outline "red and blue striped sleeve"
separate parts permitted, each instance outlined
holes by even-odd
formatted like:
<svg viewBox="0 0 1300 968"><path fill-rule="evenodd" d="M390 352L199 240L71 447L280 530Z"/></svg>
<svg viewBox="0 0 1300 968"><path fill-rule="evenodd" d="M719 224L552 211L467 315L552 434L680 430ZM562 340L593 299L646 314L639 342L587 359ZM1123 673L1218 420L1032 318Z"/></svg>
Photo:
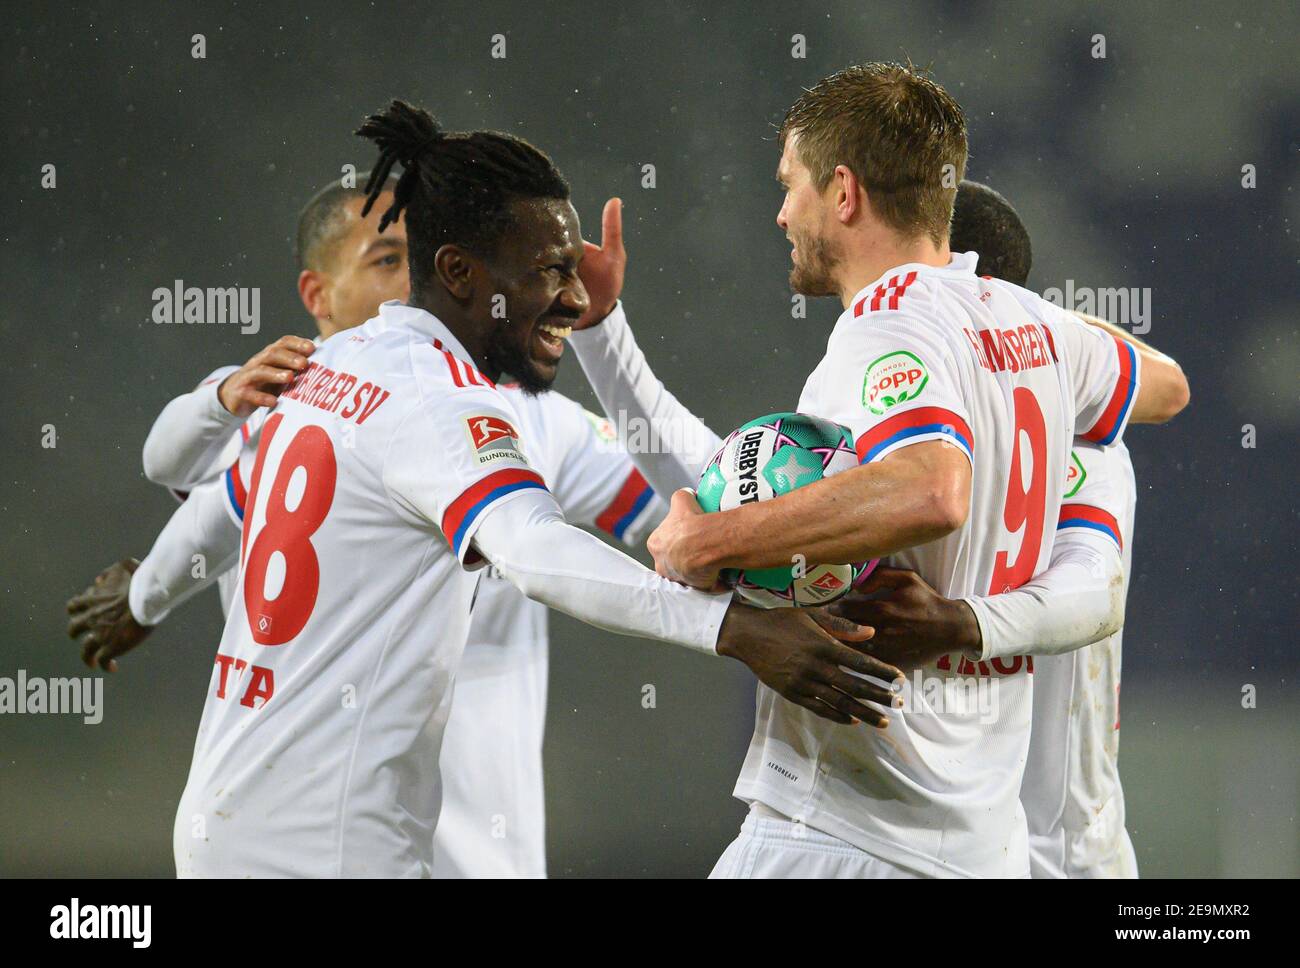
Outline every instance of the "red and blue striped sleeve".
<svg viewBox="0 0 1300 968"><path fill-rule="evenodd" d="M930 406L916 408L888 417L862 433L856 440L856 451L861 464L881 459L900 447L929 440L945 440L957 446L973 461L974 437L967 421L949 408Z"/></svg>
<svg viewBox="0 0 1300 968"><path fill-rule="evenodd" d="M636 468L632 468L612 501L595 519L597 527L619 540L623 541L629 529L652 501L654 497L654 491Z"/></svg>
<svg viewBox="0 0 1300 968"><path fill-rule="evenodd" d="M243 522L247 501L247 492L240 466L240 460L238 457L223 474L224 484L224 489L230 511L237 521Z"/></svg>
<svg viewBox="0 0 1300 968"><path fill-rule="evenodd" d="M1106 406L1093 426L1081 435L1085 440L1105 446L1112 444L1120 435L1130 413L1137 389L1137 362L1135 348L1126 341L1112 336L1118 360L1118 376Z"/></svg>
<svg viewBox="0 0 1300 968"><path fill-rule="evenodd" d="M241 425L239 430L240 448L233 462L222 472L223 490L226 496L226 505L233 518L242 525L247 506L248 494L247 481L260 444L260 433L267 411L261 409ZM241 466L243 461L248 461L250 466Z"/></svg>
<svg viewBox="0 0 1300 968"><path fill-rule="evenodd" d="M1073 528L1084 528L1098 532L1112 539L1122 551L1123 545L1122 533L1116 517L1104 508L1082 503L1068 503L1062 505L1058 518L1057 531Z"/></svg>
<svg viewBox="0 0 1300 968"><path fill-rule="evenodd" d="M547 490L544 480L536 472L524 468L512 467L500 470L486 476L469 487L447 507L442 519L442 529L454 553L463 560L462 549L476 522L492 504L510 494L527 489Z"/></svg>

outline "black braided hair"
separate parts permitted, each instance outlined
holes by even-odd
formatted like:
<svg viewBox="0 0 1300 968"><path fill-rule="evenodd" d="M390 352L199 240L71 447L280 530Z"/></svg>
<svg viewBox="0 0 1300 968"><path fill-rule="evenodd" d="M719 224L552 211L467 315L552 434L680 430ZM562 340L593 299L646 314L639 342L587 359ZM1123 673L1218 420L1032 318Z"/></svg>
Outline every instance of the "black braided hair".
<svg viewBox="0 0 1300 968"><path fill-rule="evenodd" d="M369 116L355 133L376 143L381 155L370 176L364 216L384 190L393 167L400 162L404 170L393 192L394 202L382 216L379 231L405 215L413 291L419 291L434 272L433 259L440 245L459 244L481 258L490 258L512 221L510 207L515 200L538 198L568 200L571 190L548 156L528 142L508 134L487 131L445 132L427 111L395 99L384 111Z"/></svg>
<svg viewBox="0 0 1300 968"><path fill-rule="evenodd" d="M1026 285L1032 264L1032 251L1029 234L1015 209L1006 198L988 186L974 181L962 180L958 186L950 235L950 249L955 252L975 251L980 255L976 272L1021 286Z"/></svg>

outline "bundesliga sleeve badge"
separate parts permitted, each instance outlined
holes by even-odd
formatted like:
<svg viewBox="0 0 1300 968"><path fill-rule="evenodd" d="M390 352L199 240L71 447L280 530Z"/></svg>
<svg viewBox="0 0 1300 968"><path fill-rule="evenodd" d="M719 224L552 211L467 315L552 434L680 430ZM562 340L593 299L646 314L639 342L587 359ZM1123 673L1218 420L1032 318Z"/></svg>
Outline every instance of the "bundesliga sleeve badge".
<svg viewBox="0 0 1300 968"><path fill-rule="evenodd" d="M479 465L484 465L497 460L507 459L528 463L518 448L519 434L509 422L499 417L486 415L466 417L466 430Z"/></svg>

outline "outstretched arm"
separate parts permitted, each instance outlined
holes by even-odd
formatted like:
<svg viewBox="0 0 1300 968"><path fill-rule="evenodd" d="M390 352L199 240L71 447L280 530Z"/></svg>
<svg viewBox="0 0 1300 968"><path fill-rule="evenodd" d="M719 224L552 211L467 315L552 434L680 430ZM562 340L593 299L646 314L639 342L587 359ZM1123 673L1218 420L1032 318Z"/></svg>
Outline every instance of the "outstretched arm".
<svg viewBox="0 0 1300 968"><path fill-rule="evenodd" d="M865 703L894 704L893 692L842 670L847 669L888 682L902 677L900 671L840 642L821 626L835 620L828 613L813 617L811 610L785 609L766 612L732 601L730 594L711 594L681 587L654 574L621 552L565 522L549 493L530 489L494 506L475 532L473 542L477 550L528 597L603 629L676 643L703 652L730 656L744 661L761 680L789 700L838 723L862 721L883 727L888 721L882 712ZM871 631L831 625L837 635L849 640L866 640Z"/></svg>
<svg viewBox="0 0 1300 968"><path fill-rule="evenodd" d="M294 336L285 336L260 351L241 367L228 366L216 370L193 391L170 401L152 426L143 448L143 464L146 477L155 483L187 491L213 473L213 465L237 428L260 407L274 406L278 395L307 364L306 357L315 349L312 341Z"/></svg>
<svg viewBox="0 0 1300 968"><path fill-rule="evenodd" d="M1106 320L1075 311L1076 316L1084 322L1132 345L1142 362L1142 378L1130 421L1137 423L1164 423L1171 419L1190 403L1190 388L1185 375L1175 360L1135 336Z"/></svg>
<svg viewBox="0 0 1300 968"><path fill-rule="evenodd" d="M1069 533L1057 537L1048 569L1017 589L1003 594L965 599L978 623L978 647L971 650L970 658L986 660L1024 654L1053 655L1073 651L1115 634L1123 625L1125 613L1125 578L1119 550L1081 533Z"/></svg>
<svg viewBox="0 0 1300 968"><path fill-rule="evenodd" d="M721 445L721 438L670 393L652 371L634 337L620 302L626 259L622 238L621 200L611 198L603 211L601 248L585 242L585 255L579 271L590 298L591 309L576 323L570 341L602 407L636 465L657 494L668 495L682 487L695 487L708 460Z"/></svg>
<svg viewBox="0 0 1300 968"><path fill-rule="evenodd" d="M1118 549L1105 547L1085 534L1070 534L1058 539L1048 569L1014 591L997 595L955 599L945 598L913 571L879 567L860 589L830 606L836 614L876 630L869 649L873 655L904 670L925 667L954 652L978 662L1026 654L1053 655L1074 651L1110 636L1122 627L1124 619L1124 576Z"/></svg>
<svg viewBox="0 0 1300 968"><path fill-rule="evenodd" d="M69 636L81 643L83 661L90 667L116 672L116 659L141 643L173 608L190 598L236 564L240 529L226 512L220 477L195 488L161 531L144 563L127 558L105 569L87 590L67 602Z"/></svg>
<svg viewBox="0 0 1300 968"><path fill-rule="evenodd" d="M1123 626L1126 588L1122 550L1124 540L1131 540L1132 508L1136 498L1132 467L1124 450L1078 442L1070 459L1075 470L1059 512L1049 565L1044 571L1016 589L999 594L953 600L945 598L911 571L879 568L862 588L862 595L882 596L869 599L856 595L836 605L837 613L876 628L872 653L905 668L928 665L942 655L957 652L975 661L999 660L1025 654L1052 655L1073 651L1112 635Z"/></svg>
<svg viewBox="0 0 1300 968"><path fill-rule="evenodd" d="M679 491L673 498L669 516L647 541L659 574L696 587L710 587L722 568L765 568L789 565L794 561L821 562L867 561L942 537L964 525L969 510L971 463L962 450L938 440L911 445L876 462L853 468L771 500L713 514L704 514L689 493Z"/></svg>

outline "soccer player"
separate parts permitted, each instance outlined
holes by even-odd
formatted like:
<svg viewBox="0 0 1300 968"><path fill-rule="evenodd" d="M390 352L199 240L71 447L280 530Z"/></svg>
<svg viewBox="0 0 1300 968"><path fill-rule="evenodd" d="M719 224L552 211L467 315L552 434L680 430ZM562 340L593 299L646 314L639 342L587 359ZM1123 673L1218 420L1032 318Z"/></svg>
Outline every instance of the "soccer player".
<svg viewBox="0 0 1300 968"><path fill-rule="evenodd" d="M1022 586L1049 565L1070 445L1077 432L1107 447L1119 439L1128 419L1161 423L1186 405L1187 383L1173 361L1144 358L1140 382L1138 357L1128 345L1016 287L976 276L974 253L952 255L947 244L955 190L967 157L962 111L940 87L909 68L875 63L831 75L805 93L784 119L778 177L787 193L777 221L793 242L791 284L806 295L838 295L845 309L797 407L851 427L863 465L775 500L705 516L688 493L674 494L670 516L649 541L661 574L709 586L723 567L772 567L794 561L854 561L885 556L916 571L948 598L995 594ZM1027 835L1018 795L1032 712L1025 660L958 653L926 663L920 689L905 683L902 708L889 711L890 730L829 730L760 688L756 730L735 794L751 803L751 816L715 870L718 875L817 876L832 862L836 873L857 876L1022 876L1029 873ZM573 342L606 410L640 412L654 423L670 422L687 443L709 436L680 430L696 420L629 357L631 339L612 289L603 291L592 279L587 288L609 317ZM949 682L963 675L963 661L978 671L983 661L999 704L996 717L958 703ZM650 481L692 483L698 473L688 445L671 471L672 455L634 455ZM619 264L621 244L586 265ZM609 207L606 225L617 222L617 206Z"/></svg>
<svg viewBox="0 0 1300 968"><path fill-rule="evenodd" d="M1124 824L1124 800L1118 772L1119 700L1123 602L1127 595L1136 495L1133 467L1123 443L1106 448L1078 437L1071 453L1050 567L1021 588L1004 594L957 600L942 597L913 572L881 568L865 585L864 594L888 590L884 598L852 598L835 605L839 613L876 628L875 644L895 662L923 660L951 649L951 642L996 657L1033 653L1032 731L1020 796L1028 826L1031 877L1038 878L1108 878L1137 876L1136 858ZM979 252L978 273L1025 286L1033 257L1028 233L1011 203L987 186L963 180L957 194L951 241L952 250ZM1097 321L1133 344L1140 355L1159 354L1137 338ZM1094 643L1095 630L1104 627L1114 632Z"/></svg>
<svg viewBox="0 0 1300 968"><path fill-rule="evenodd" d="M546 607L527 599L493 567L483 573L442 750L443 805L435 838L434 876L537 876L545 873L544 780L542 758L548 663ZM362 218L365 191L333 183L314 195L300 215L297 237L300 295L320 334L315 343L292 336L278 340L241 367L222 367L166 407L145 442L146 475L182 495L229 468L243 443L253 437L267 411L251 407L274 404L276 395L323 339L372 318L382 302L409 296L405 229L400 220L379 234L379 215L392 203L391 190L380 195L377 210ZM556 391L528 395L515 384L501 386L518 409L530 452L570 523L597 527L631 546L639 545L666 510L620 448L607 423ZM133 575L130 561L113 566L78 604L102 603L106 583L115 596L101 612L119 647L142 638L176 606L215 578L228 613L237 573L229 554L237 545L238 519L215 511L206 522L195 516L202 501L183 509ZM197 552L212 562L201 580L192 576L192 558ZM78 632L86 623L80 614L72 622ZM104 647L105 664L119 653ZM222 480L213 489L227 490L229 482Z"/></svg>
<svg viewBox="0 0 1300 968"><path fill-rule="evenodd" d="M1119 716L1122 628L1085 648L1067 651L1059 637L1052 639L1053 623L1047 610L1072 612L1086 624L1089 609L1080 607L1089 584L1111 583L1115 555L1121 556L1120 583L1114 592L1123 602L1129 583L1136 498L1135 475L1124 444L1108 448L1077 438L1070 460L1050 570L1015 592L981 601L978 613L927 603L928 618L946 613L960 621L958 635L970 636L972 621L978 616L980 637L998 639L997 650L1020 650L1035 653L1031 741L1020 795L1028 823L1031 874L1035 878L1136 878L1136 857L1126 829L1124 797L1118 770ZM958 189L952 233L953 250L980 252L978 271L1026 287L1033 257L1029 234L1010 202L986 186L964 180ZM1053 575L1064 556L1071 556L1081 568L1073 582L1056 581ZM1158 353L1139 339L1116 329L1143 356ZM847 613L862 621L879 615L870 607ZM913 588L913 600L927 595Z"/></svg>
<svg viewBox="0 0 1300 968"><path fill-rule="evenodd" d="M829 715L866 717L893 696L862 676L894 679L902 674L835 640L808 615L762 613L716 596L673 585L564 521L542 478L529 463L514 407L494 383L502 371L513 374L526 392L546 389L554 379L567 329L589 309L577 272L582 242L566 184L542 152L513 137L483 132L445 134L426 113L396 102L360 129L382 149L372 193L399 161L405 169L379 229L405 214L411 275L410 304L385 303L376 319L324 342L263 424L256 454L245 451L229 479L243 521L238 592L225 629L175 832L178 873L202 875L416 875L429 873L438 803L437 753L465 636L475 579L468 571L489 561L528 596L602 627L738 657L791 699Z"/></svg>

